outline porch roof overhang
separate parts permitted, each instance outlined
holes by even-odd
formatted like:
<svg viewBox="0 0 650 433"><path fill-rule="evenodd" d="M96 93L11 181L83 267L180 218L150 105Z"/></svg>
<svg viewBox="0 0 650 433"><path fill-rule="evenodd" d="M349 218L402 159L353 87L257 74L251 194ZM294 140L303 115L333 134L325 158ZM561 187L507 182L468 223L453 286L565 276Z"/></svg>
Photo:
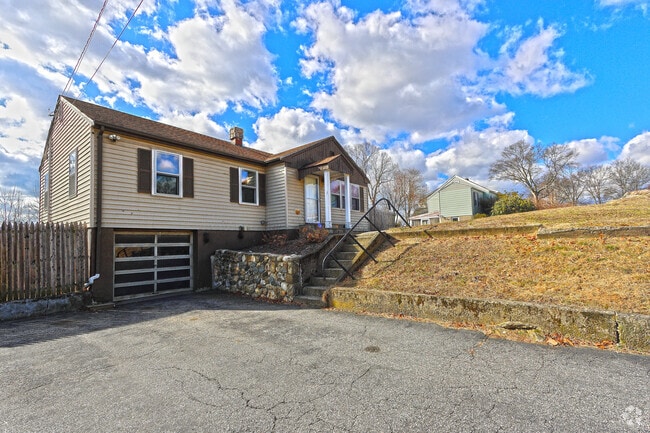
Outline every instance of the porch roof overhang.
<svg viewBox="0 0 650 433"><path fill-rule="evenodd" d="M358 184L364 184L365 179L363 177L354 167L347 163L346 159L340 154L336 154L307 164L299 168L298 171L299 179L302 179L308 175L321 173L327 170L333 173L349 174L351 182Z"/></svg>

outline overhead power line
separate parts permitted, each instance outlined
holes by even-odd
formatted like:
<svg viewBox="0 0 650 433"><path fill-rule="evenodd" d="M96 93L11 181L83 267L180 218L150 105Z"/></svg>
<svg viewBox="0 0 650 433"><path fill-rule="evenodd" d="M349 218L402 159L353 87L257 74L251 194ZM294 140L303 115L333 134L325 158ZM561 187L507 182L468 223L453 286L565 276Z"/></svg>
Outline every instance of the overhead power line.
<svg viewBox="0 0 650 433"><path fill-rule="evenodd" d="M112 50L120 39L142 4L144 0L140 0L138 6L136 7L126 23L108 51L87 82L85 83L84 88L91 82L110 54Z"/></svg>
<svg viewBox="0 0 650 433"><path fill-rule="evenodd" d="M91 42L99 22L109 0L105 0L100 10L97 18L91 31L84 47L71 74L67 83L62 92L63 95L68 91L74 77L77 72Z"/></svg>

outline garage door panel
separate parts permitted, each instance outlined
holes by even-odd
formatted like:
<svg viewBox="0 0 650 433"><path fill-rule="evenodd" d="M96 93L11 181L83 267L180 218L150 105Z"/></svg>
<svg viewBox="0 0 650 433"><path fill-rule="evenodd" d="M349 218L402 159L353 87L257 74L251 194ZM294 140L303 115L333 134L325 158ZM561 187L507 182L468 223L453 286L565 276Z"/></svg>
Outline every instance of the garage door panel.
<svg viewBox="0 0 650 433"><path fill-rule="evenodd" d="M178 290L178 281L170 281L166 282L159 282L157 285L157 291L160 292L172 290Z"/></svg>
<svg viewBox="0 0 650 433"><path fill-rule="evenodd" d="M136 273L119 274L115 276L115 284L117 285L125 283L141 282L146 281L154 281L156 277L155 272L140 272Z"/></svg>
<svg viewBox="0 0 650 433"><path fill-rule="evenodd" d="M116 297L126 297L147 294L154 294L155 284L153 283L149 283L147 284L142 284L135 286L119 287L115 287L114 292Z"/></svg>
<svg viewBox="0 0 650 433"><path fill-rule="evenodd" d="M153 244L155 241L155 234L142 234L126 233L121 234L115 234L115 243L118 244L148 244L146 243Z"/></svg>
<svg viewBox="0 0 650 433"><path fill-rule="evenodd" d="M121 261L115 263L115 270L118 271L137 270L150 268L153 269L155 265L155 262L152 258L147 260L139 260Z"/></svg>
<svg viewBox="0 0 650 433"><path fill-rule="evenodd" d="M166 259L158 259L158 269L168 268L173 267L190 267L190 258L173 258L169 259L165 258Z"/></svg>
<svg viewBox="0 0 650 433"><path fill-rule="evenodd" d="M141 296L145 294L153 294L163 291L186 289L192 288L192 236L188 233L116 233L115 237L114 278L114 297L124 297Z"/></svg>
<svg viewBox="0 0 650 433"><path fill-rule="evenodd" d="M155 253L155 249L154 246L126 246L123 244L115 247L115 258L140 257L153 257Z"/></svg>

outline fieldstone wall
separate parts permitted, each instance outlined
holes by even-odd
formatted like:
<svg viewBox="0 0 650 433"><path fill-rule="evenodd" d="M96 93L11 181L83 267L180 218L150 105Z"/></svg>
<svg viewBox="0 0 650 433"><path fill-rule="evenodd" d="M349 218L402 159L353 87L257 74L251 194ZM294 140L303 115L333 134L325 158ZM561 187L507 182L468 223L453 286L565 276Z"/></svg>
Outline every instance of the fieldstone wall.
<svg viewBox="0 0 650 433"><path fill-rule="evenodd" d="M217 250L212 257L212 289L241 293L255 297L291 302L302 286L302 275L300 263L301 256L293 255L289 256L246 252L227 250Z"/></svg>

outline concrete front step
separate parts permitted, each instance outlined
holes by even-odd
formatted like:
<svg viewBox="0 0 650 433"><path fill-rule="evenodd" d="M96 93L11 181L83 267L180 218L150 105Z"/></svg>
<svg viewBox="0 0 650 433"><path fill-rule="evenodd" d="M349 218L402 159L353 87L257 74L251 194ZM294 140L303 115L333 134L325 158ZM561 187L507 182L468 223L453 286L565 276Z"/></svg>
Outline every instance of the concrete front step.
<svg viewBox="0 0 650 433"><path fill-rule="evenodd" d="M336 258L340 261L343 260L353 260L358 253L357 251L352 252L344 251L340 251L335 253Z"/></svg>
<svg viewBox="0 0 650 433"><path fill-rule="evenodd" d="M323 308L328 305L323 301L321 297L317 296L310 296L300 295L294 297L294 303L316 308Z"/></svg>
<svg viewBox="0 0 650 433"><path fill-rule="evenodd" d="M330 268L326 268L324 271L324 275L325 277L336 278L340 276L344 271L342 268L338 267L334 267Z"/></svg>
<svg viewBox="0 0 650 433"><path fill-rule="evenodd" d="M312 276L310 281L312 285L321 286L330 286L336 283L336 282L338 278L332 277Z"/></svg>
<svg viewBox="0 0 650 433"><path fill-rule="evenodd" d="M327 306L326 302L323 301L323 294L327 291L329 287L320 285L311 285L305 286L301 289L301 294L294 297L294 302L300 304L313 307L322 308Z"/></svg>
<svg viewBox="0 0 650 433"><path fill-rule="evenodd" d="M356 253L362 249L355 243L347 243L343 245L342 245L338 251L341 252L352 252Z"/></svg>
<svg viewBox="0 0 650 433"><path fill-rule="evenodd" d="M336 259L340 262L338 263L333 260L329 260L327 264L328 269L329 268L341 268L341 266L345 267L346 269L350 268L352 264L352 260L342 260Z"/></svg>
<svg viewBox="0 0 650 433"><path fill-rule="evenodd" d="M310 285L308 286L304 286L301 290L301 295L304 296L318 297L320 298L324 294L327 289L328 291L328 287L324 286L314 286Z"/></svg>

